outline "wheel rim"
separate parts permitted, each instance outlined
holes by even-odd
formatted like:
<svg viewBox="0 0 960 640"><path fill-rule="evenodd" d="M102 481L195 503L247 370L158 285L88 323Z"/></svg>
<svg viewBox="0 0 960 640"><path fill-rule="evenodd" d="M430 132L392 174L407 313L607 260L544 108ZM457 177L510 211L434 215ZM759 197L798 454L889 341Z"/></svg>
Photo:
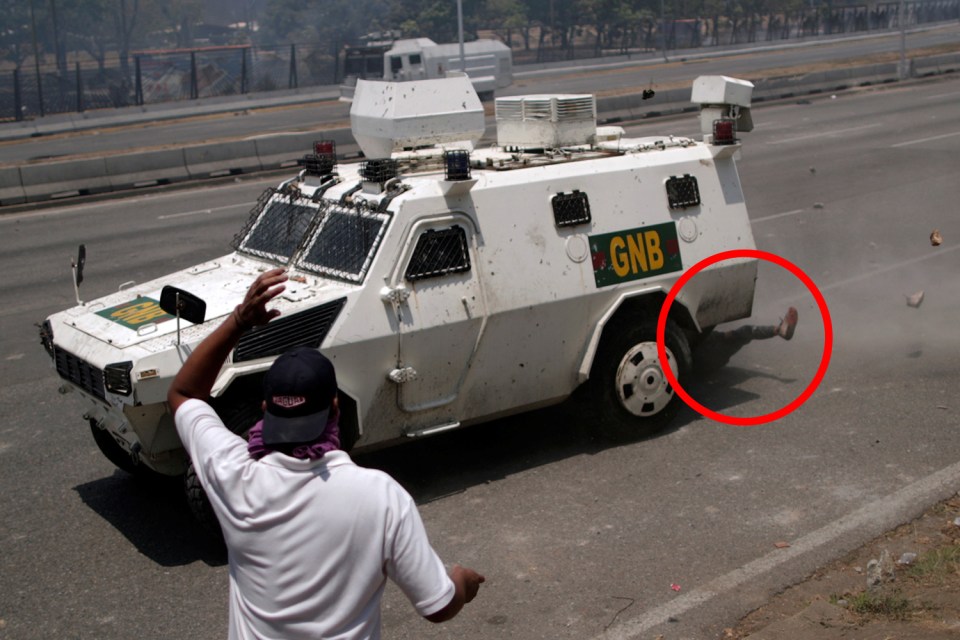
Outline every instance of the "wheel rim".
<svg viewBox="0 0 960 640"><path fill-rule="evenodd" d="M616 378L617 393L622 406L630 413L639 417L649 417L662 411L674 397L674 390L663 374L655 342L641 342L627 351L618 368ZM678 375L677 363L670 349L666 348L667 361L674 375Z"/></svg>

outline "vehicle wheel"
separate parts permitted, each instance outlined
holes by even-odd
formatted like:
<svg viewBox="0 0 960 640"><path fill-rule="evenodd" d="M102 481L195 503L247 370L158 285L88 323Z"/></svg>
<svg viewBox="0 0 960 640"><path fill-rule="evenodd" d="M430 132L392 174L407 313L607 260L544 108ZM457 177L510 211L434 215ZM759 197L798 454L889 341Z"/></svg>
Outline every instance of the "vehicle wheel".
<svg viewBox="0 0 960 640"><path fill-rule="evenodd" d="M217 517L196 473L194 466L191 461L184 476L184 486L189 508L193 516L205 531L218 540L222 540L223 536Z"/></svg>
<svg viewBox="0 0 960 640"><path fill-rule="evenodd" d="M130 453L114 440L113 436L108 430L98 427L96 421L91 419L89 423L92 435L95 442L103 455L118 468L136 477L149 480L159 479L169 477L155 471L143 464L137 462Z"/></svg>
<svg viewBox="0 0 960 640"><path fill-rule="evenodd" d="M593 418L602 434L615 441L628 441L649 436L664 428L675 417L682 403L662 372L656 344L656 323L648 319L635 324L622 323L605 334L595 360L590 379L590 403L594 410ZM691 370L691 354L686 335L672 320L668 320L665 331L666 354L673 373L682 382Z"/></svg>

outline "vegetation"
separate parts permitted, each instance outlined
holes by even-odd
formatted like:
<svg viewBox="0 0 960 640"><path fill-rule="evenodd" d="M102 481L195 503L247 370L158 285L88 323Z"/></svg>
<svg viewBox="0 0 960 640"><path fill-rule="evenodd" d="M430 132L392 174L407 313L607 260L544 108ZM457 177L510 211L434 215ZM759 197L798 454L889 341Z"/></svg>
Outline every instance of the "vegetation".
<svg viewBox="0 0 960 640"><path fill-rule="evenodd" d="M700 19L704 31L716 34L720 22L735 32L751 30L760 21L795 12L826 15L844 5L832 0L613 0L462 0L464 30L469 40L491 31L510 45L529 50L547 45L567 50L576 41L590 40L595 50L633 47L659 29L661 13L665 20ZM203 33L204 0L0 0L0 57L20 67L32 53L34 36L43 56L55 58L61 72L67 67L67 52L83 52L103 65L108 52L115 52L123 61L134 51L155 48L186 48L210 42ZM245 0L232 4L241 5L245 28L234 30L229 37L219 37L217 44L288 45L292 43L320 43L329 55L336 55L343 45L371 32L399 29L406 37L429 37L438 42L451 42L457 39L457 3L453 0ZM866 12L867 4L848 5ZM880 2L894 7L895 0Z"/></svg>

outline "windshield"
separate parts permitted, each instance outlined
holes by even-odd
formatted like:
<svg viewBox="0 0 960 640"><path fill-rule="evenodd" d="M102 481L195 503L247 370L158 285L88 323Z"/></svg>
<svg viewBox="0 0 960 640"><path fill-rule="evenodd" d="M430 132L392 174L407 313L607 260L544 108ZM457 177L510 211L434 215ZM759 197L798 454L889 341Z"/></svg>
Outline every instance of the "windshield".
<svg viewBox="0 0 960 640"><path fill-rule="evenodd" d="M309 242L299 262L303 268L332 278L358 283L362 281L372 261L384 233L389 216L385 213L372 212L362 209L333 205L329 206L321 224Z"/></svg>
<svg viewBox="0 0 960 640"><path fill-rule="evenodd" d="M269 260L281 264L288 264L320 213L318 205L296 193L283 193L269 188L260 198L257 206L252 212L247 224L235 240L235 248L240 252Z"/></svg>
<svg viewBox="0 0 960 640"><path fill-rule="evenodd" d="M356 283L362 282L378 248L390 217L388 213L372 212L365 206L346 206L328 201L315 202L296 191L281 191L269 189L262 194L243 229L235 236L233 246L238 252L287 266L297 255L296 263L298 267L325 277Z"/></svg>

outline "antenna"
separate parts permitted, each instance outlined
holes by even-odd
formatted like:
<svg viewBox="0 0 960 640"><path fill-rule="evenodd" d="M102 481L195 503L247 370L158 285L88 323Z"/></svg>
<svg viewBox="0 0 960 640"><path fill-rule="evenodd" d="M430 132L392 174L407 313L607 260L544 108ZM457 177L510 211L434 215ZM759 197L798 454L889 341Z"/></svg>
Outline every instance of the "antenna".
<svg viewBox="0 0 960 640"><path fill-rule="evenodd" d="M80 243L78 250L78 256L76 260L71 260L71 266L76 300L78 305L84 305L79 296L79 286L83 280L83 272L86 256L85 245Z"/></svg>

